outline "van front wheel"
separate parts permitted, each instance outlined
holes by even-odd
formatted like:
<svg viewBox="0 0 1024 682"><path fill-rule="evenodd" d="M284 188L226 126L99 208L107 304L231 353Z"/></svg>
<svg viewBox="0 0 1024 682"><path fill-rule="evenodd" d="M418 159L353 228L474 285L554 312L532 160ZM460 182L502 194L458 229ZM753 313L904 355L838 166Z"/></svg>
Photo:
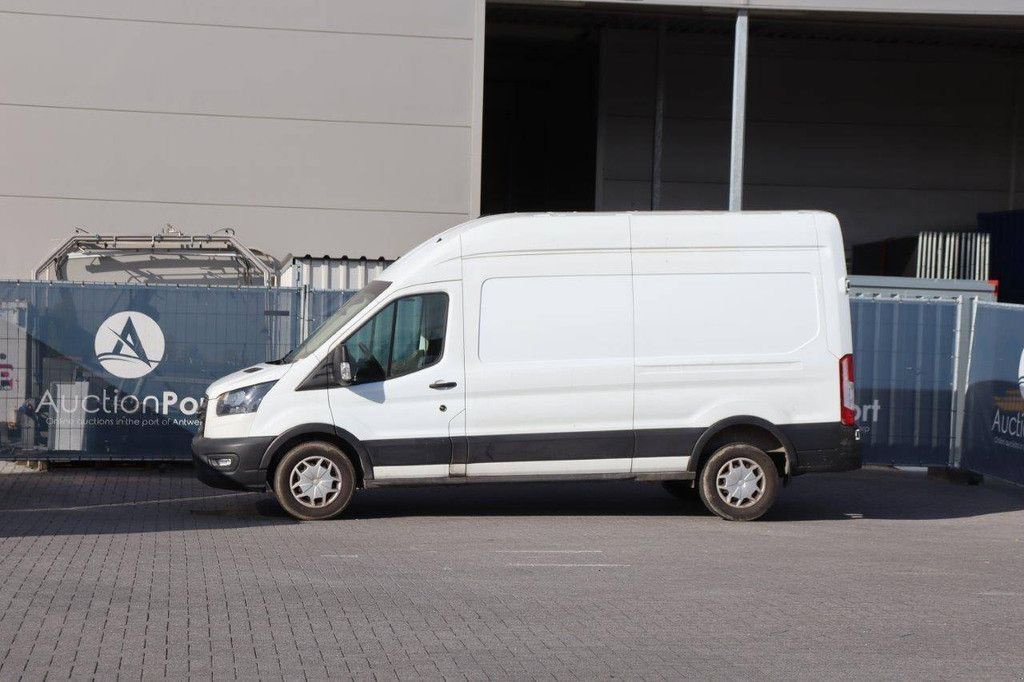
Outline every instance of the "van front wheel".
<svg viewBox="0 0 1024 682"><path fill-rule="evenodd" d="M341 514L348 505L355 490L356 475L351 461L334 445L319 441L299 444L286 453L273 473L273 488L279 502L288 514L299 520L321 520L334 518Z"/></svg>
<svg viewBox="0 0 1024 682"><path fill-rule="evenodd" d="M724 519L736 521L749 521L762 517L774 503L779 489L779 475L773 460L763 451L751 445L739 443L727 445L719 449L708 460L700 472L699 487L700 497L708 509Z"/></svg>

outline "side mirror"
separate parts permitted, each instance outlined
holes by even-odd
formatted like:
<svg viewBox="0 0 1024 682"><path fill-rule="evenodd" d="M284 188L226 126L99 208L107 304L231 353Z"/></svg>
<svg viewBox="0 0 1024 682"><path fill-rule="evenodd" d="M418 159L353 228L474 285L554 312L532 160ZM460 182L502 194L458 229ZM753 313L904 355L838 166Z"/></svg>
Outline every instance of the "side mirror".
<svg viewBox="0 0 1024 682"><path fill-rule="evenodd" d="M347 361L347 356L344 344L342 344L335 350L333 359L334 365L334 374L337 379L337 383L342 386L350 385L354 380L351 364Z"/></svg>

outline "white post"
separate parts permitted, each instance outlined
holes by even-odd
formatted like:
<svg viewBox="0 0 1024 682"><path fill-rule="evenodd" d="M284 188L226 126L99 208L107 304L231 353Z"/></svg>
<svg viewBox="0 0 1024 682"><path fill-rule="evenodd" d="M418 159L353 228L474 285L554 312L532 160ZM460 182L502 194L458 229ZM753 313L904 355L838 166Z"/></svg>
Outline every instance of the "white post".
<svg viewBox="0 0 1024 682"><path fill-rule="evenodd" d="M729 211L739 211L742 207L744 156L744 135L746 80L748 45L748 14L746 10L740 10L737 16L735 32L731 151L730 181L729 190Z"/></svg>

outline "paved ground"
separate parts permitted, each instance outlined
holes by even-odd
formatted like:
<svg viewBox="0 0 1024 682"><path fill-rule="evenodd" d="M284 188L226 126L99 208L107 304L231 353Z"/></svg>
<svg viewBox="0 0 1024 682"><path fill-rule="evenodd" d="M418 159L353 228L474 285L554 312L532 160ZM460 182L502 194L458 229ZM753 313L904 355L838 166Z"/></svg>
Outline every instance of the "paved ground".
<svg viewBox="0 0 1024 682"><path fill-rule="evenodd" d="M224 678L507 679L717 678L888 679L921 678L1024 679L1024 490L990 485L971 487L927 480L923 475L879 470L801 478L784 491L776 510L761 523L735 524L682 508L657 485L628 483L511 485L373 491L358 494L348 521L299 524L286 519L269 496L218 492L193 482L189 470L67 469L0 476L0 679Z"/></svg>

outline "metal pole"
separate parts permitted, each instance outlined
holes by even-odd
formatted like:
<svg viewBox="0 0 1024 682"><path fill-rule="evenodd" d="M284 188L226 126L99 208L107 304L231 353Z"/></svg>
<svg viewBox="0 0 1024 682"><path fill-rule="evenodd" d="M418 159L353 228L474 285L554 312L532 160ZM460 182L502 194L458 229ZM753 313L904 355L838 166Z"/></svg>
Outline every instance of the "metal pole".
<svg viewBox="0 0 1024 682"><path fill-rule="evenodd" d="M607 105L608 89L605 75L609 68L607 31L606 27L600 27L598 35L599 47L597 89L597 124L596 137L594 211L601 211L604 206L604 187L607 116Z"/></svg>
<svg viewBox="0 0 1024 682"><path fill-rule="evenodd" d="M299 342L303 341L308 336L310 331L309 326L312 316L311 305L312 301L309 295L309 289L307 283L302 283L300 291L300 299L299 306L300 310L299 325Z"/></svg>
<svg viewBox="0 0 1024 682"><path fill-rule="evenodd" d="M742 207L742 202L744 159L744 138L746 81L748 46L748 14L746 10L740 10L737 16L735 34L732 121L730 181L729 190L729 211L739 211Z"/></svg>
<svg viewBox="0 0 1024 682"><path fill-rule="evenodd" d="M953 401L951 415L951 442L949 466L956 469L961 468L964 445L963 440L966 416L966 397L973 354L976 319L979 299L976 295L969 298L969 306L965 305L964 296L958 297L954 353L954 380L952 388Z"/></svg>
<svg viewBox="0 0 1024 682"><path fill-rule="evenodd" d="M1015 63L1013 68L1011 89L1012 95L1010 145L1010 158L1008 204L1008 210L1014 210L1017 187L1018 165L1018 147L1020 111L1019 90L1019 65Z"/></svg>
<svg viewBox="0 0 1024 682"><path fill-rule="evenodd" d="M651 210L658 210L661 205L662 181L662 163L664 115L665 67L666 35L666 26L663 19L659 24L658 28L656 50L656 84L654 122L652 146L652 173L651 196Z"/></svg>

